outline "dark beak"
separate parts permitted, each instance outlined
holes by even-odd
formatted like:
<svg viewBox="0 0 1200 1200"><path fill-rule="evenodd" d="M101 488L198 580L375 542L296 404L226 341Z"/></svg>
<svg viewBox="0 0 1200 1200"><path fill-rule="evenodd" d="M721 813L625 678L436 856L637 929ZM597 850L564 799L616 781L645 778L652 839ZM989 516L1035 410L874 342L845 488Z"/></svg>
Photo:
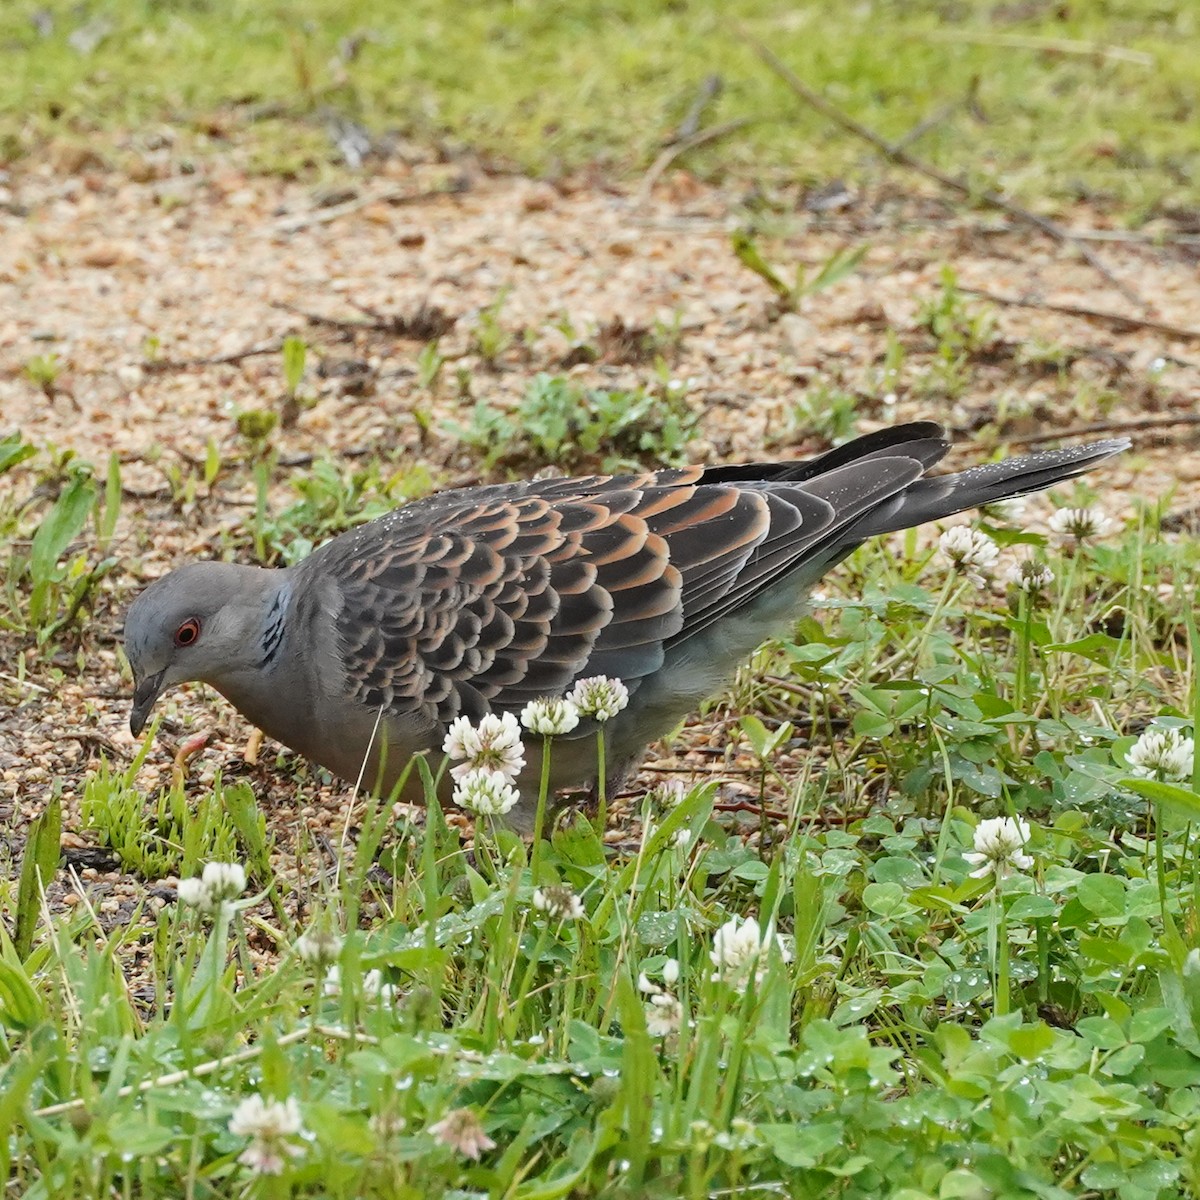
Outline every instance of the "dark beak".
<svg viewBox="0 0 1200 1200"><path fill-rule="evenodd" d="M135 687L133 705L130 718L130 730L135 737L140 735L148 719L150 713L161 691L164 672L160 672L137 683Z"/></svg>

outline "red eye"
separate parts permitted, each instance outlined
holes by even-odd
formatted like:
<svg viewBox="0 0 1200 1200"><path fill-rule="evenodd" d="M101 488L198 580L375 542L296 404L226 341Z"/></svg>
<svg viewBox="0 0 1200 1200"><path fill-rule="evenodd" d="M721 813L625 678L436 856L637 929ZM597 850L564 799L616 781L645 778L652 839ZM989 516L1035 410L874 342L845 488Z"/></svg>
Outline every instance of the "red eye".
<svg viewBox="0 0 1200 1200"><path fill-rule="evenodd" d="M195 618L190 618L181 624L175 633L174 638L175 646L186 647L196 642L200 634L200 622Z"/></svg>

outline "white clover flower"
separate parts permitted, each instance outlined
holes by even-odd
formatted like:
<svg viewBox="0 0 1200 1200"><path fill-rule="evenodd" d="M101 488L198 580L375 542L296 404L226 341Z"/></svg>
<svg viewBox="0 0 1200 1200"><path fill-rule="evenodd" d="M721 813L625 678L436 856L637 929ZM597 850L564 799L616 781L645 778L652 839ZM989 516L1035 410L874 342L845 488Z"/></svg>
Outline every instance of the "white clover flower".
<svg viewBox="0 0 1200 1200"><path fill-rule="evenodd" d="M340 966L334 965L328 968L322 982L322 990L325 995L333 997L339 996L342 990Z"/></svg>
<svg viewBox="0 0 1200 1200"><path fill-rule="evenodd" d="M402 997L402 992L396 985L386 981L382 971L378 968L367 971L362 979L362 990L364 997L381 1000L384 1004L393 1005Z"/></svg>
<svg viewBox="0 0 1200 1200"><path fill-rule="evenodd" d="M296 953L303 961L320 965L332 962L340 953L342 945L342 938L329 930L314 928L310 928L297 939L295 946Z"/></svg>
<svg viewBox="0 0 1200 1200"><path fill-rule="evenodd" d="M970 873L973 878L983 878L992 872L1000 881L1015 871L1025 870L1033 865L1033 858L1021 851L1030 838L1030 826L1024 820L1000 817L980 821L974 832L974 850L963 854L964 859L976 869Z"/></svg>
<svg viewBox="0 0 1200 1200"><path fill-rule="evenodd" d="M511 713L487 714L474 726L467 717L458 717L450 725L443 743L443 751L453 760L463 760L451 769L451 775L457 780L474 770L489 770L504 776L508 780L514 780L524 767L525 762L519 722Z"/></svg>
<svg viewBox="0 0 1200 1200"><path fill-rule="evenodd" d="M268 1142L255 1138L238 1157L238 1161L249 1168L254 1173L260 1175L281 1175L287 1162L287 1156L303 1154L303 1148L287 1143L275 1146Z"/></svg>
<svg viewBox="0 0 1200 1200"><path fill-rule="evenodd" d="M688 828L684 827L677 830L667 842L667 846L674 849L687 849L691 840L691 832ZM646 823L643 836L646 843L657 834L661 823L650 818Z"/></svg>
<svg viewBox="0 0 1200 1200"><path fill-rule="evenodd" d="M1048 565L1035 559L1027 558L1009 568L1007 575L1007 581L1026 593L1035 593L1047 588L1054 579L1054 574Z"/></svg>
<svg viewBox="0 0 1200 1200"><path fill-rule="evenodd" d="M441 1143L451 1147L466 1157L478 1161L484 1152L495 1148L496 1144L484 1131L477 1115L469 1107L450 1110L440 1121L429 1127L429 1132Z"/></svg>
<svg viewBox="0 0 1200 1200"><path fill-rule="evenodd" d="M713 1139L713 1143L717 1148L727 1151L739 1151L762 1144L756 1125L752 1122L741 1118L733 1118L729 1123L728 1131L718 1131Z"/></svg>
<svg viewBox="0 0 1200 1200"><path fill-rule="evenodd" d="M1027 496L1021 495L991 502L982 506L982 512L994 521L998 521L1008 524L1019 524L1025 516L1029 501Z"/></svg>
<svg viewBox="0 0 1200 1200"><path fill-rule="evenodd" d="M562 922L580 920L586 916L586 911L578 895L567 885L552 885L534 890L532 901L534 908L547 914L550 919Z"/></svg>
<svg viewBox="0 0 1200 1200"><path fill-rule="evenodd" d="M404 996L399 986L386 981L382 971L378 968L367 971L361 978L361 991L364 998L380 1000L384 1004L393 1005ZM333 997L340 996L344 987L339 966L333 965L327 970L322 983L322 989L325 995Z"/></svg>
<svg viewBox="0 0 1200 1200"><path fill-rule="evenodd" d="M211 913L222 904L235 899L244 892L247 883L244 869L240 864L212 862L204 867L200 877L181 880L177 888L177 897L180 902L193 907L204 913Z"/></svg>
<svg viewBox="0 0 1200 1200"><path fill-rule="evenodd" d="M307 1136L297 1102L290 1097L284 1101L267 1100L260 1094L255 1094L240 1102L231 1115L228 1126L230 1133L236 1136L252 1138L250 1144L237 1159L258 1175L280 1175L289 1158L303 1155L304 1147L295 1144L292 1139Z"/></svg>
<svg viewBox="0 0 1200 1200"><path fill-rule="evenodd" d="M1100 508L1060 508L1050 517L1048 524L1051 532L1059 541L1079 543L1103 537L1112 528L1113 522Z"/></svg>
<svg viewBox="0 0 1200 1200"><path fill-rule="evenodd" d="M678 981L680 974L680 965L677 959L670 958L665 961L662 970L662 977L668 988L673 987ZM645 972L639 972L637 983L637 989L643 993L652 995L661 993L663 989L660 985L651 980Z"/></svg>
<svg viewBox="0 0 1200 1200"><path fill-rule="evenodd" d="M204 867L201 877L202 883L209 893L214 904L237 898L245 891L247 880L245 870L240 864L230 863L210 862Z"/></svg>
<svg viewBox="0 0 1200 1200"><path fill-rule="evenodd" d="M767 971L767 948L773 940L785 962L790 960L791 955L781 938L770 929L761 930L757 919L752 917L745 918L733 917L719 928L714 936L710 959L717 969L713 975L713 980L732 984L742 991L752 976L756 983L761 981Z"/></svg>
<svg viewBox="0 0 1200 1200"><path fill-rule="evenodd" d="M368 1120L368 1128L378 1140L385 1141L397 1136L404 1132L407 1127L407 1121L404 1117L391 1113L375 1113Z"/></svg>
<svg viewBox="0 0 1200 1200"><path fill-rule="evenodd" d="M1139 777L1176 781L1191 780L1194 768L1194 739L1185 736L1177 729L1151 727L1141 734L1126 756L1132 774Z"/></svg>
<svg viewBox="0 0 1200 1200"><path fill-rule="evenodd" d="M687 795L687 789L681 780L675 779L668 779L655 784L650 790L648 796L652 804L657 805L667 810L677 807Z"/></svg>
<svg viewBox="0 0 1200 1200"><path fill-rule="evenodd" d="M509 812L520 800L519 792L504 775L486 769L469 771L457 780L452 797L454 804L479 815L496 816Z"/></svg>
<svg viewBox="0 0 1200 1200"><path fill-rule="evenodd" d="M233 1135L272 1138L299 1136L303 1130L303 1122L296 1099L290 1097L283 1101L268 1100L259 1092L238 1103L231 1115L228 1129Z"/></svg>
<svg viewBox="0 0 1200 1200"><path fill-rule="evenodd" d="M200 878L188 878L179 881L177 888L177 898L180 903L193 907L201 908L207 911L208 905L208 892Z"/></svg>
<svg viewBox="0 0 1200 1200"><path fill-rule="evenodd" d="M579 710L571 699L563 697L539 699L529 702L522 711L520 720L522 725L531 732L545 736L556 736L568 733L578 725L580 717Z"/></svg>
<svg viewBox="0 0 1200 1200"><path fill-rule="evenodd" d="M621 680L604 676L596 676L577 681L569 697L583 717L589 717L599 722L606 722L624 709L629 702L629 691Z"/></svg>
<svg viewBox="0 0 1200 1200"><path fill-rule="evenodd" d="M652 1037L664 1038L678 1032L683 1022L683 1005L672 992L656 983L643 972L638 976L637 989L649 997L648 1003L644 1006L648 1031ZM673 959L668 959L663 968L663 978L672 987L679 977L679 963Z"/></svg>
<svg viewBox="0 0 1200 1200"><path fill-rule="evenodd" d="M645 1008L647 1032L653 1037L664 1038L678 1032L683 1022L683 1010L681 1001L669 992L662 991L652 996Z"/></svg>
<svg viewBox="0 0 1200 1200"><path fill-rule="evenodd" d="M952 568L977 587L985 586L987 579L999 556L999 549L995 541L982 532L961 525L952 527L944 532L939 539L939 550L950 561Z"/></svg>
<svg viewBox="0 0 1200 1200"><path fill-rule="evenodd" d="M475 736L475 727L466 715L455 718L449 725L442 746L442 751L452 759L457 760L467 759L473 752Z"/></svg>

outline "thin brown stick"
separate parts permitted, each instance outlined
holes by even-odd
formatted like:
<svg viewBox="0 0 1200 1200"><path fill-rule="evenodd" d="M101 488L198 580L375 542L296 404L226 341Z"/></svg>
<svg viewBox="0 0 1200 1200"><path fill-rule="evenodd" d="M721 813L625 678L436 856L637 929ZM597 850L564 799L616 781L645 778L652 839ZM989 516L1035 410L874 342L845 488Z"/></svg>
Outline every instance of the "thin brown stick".
<svg viewBox="0 0 1200 1200"><path fill-rule="evenodd" d="M199 1064L192 1068L171 1072L135 1085L126 1085L118 1090L117 1095L122 1098L177 1084L192 1079L205 1077L226 1067L252 1061L262 1055L265 1043L261 1043L245 1050L224 1056ZM33 1116L44 1118L60 1115L84 1107L87 1102L87 1098L75 1098L33 1110ZM329 1036L324 1029L318 1026L308 1026L280 1036L272 1044L278 1048L305 1039L315 1030Z"/></svg>
<svg viewBox="0 0 1200 1200"><path fill-rule="evenodd" d="M1200 330L1176 325L1150 318L1136 317L1088 307L1008 296L977 288L961 287L962 291L1001 305L1033 309L1105 322L1123 329L1141 329L1154 331L1184 340L1200 340Z"/></svg>
<svg viewBox="0 0 1200 1200"><path fill-rule="evenodd" d="M348 333L379 330L383 327L377 322L358 319L332 317L301 308L285 301L272 301L270 306L302 318L311 325L331 328Z"/></svg>
<svg viewBox="0 0 1200 1200"><path fill-rule="evenodd" d="M268 344L262 344L224 355L186 359L171 359L151 360L143 363L143 369L149 373L185 370L197 367L237 364L248 358L282 352L283 342L279 340Z"/></svg>
<svg viewBox="0 0 1200 1200"><path fill-rule="evenodd" d="M1131 231L1096 229L1084 230L1074 229L1071 236L1079 240L1155 246L1173 246L1196 247L1200 246L1200 235L1181 233L1147 233L1139 231Z"/></svg>
<svg viewBox="0 0 1200 1200"><path fill-rule="evenodd" d="M1126 433L1162 428L1200 426L1200 414L1181 414L1171 416L1136 418L1131 420L1098 422L1070 427L1062 430L1002 439L1008 445L1031 446L1059 440L1099 434Z"/></svg>
<svg viewBox="0 0 1200 1200"><path fill-rule="evenodd" d="M52 690L30 680L21 678L4 672L0 672L0 679L7 683L33 691L45 694L49 694Z"/></svg>
<svg viewBox="0 0 1200 1200"><path fill-rule="evenodd" d="M1176 247L1191 251L1200 246L1200 235L1192 233L1150 232L1139 231L1072 227L1069 234L1073 239L1083 242L1108 243L1143 246L1165 249ZM1004 222L977 230L984 236L999 236L1011 232L1012 226Z"/></svg>
<svg viewBox="0 0 1200 1200"><path fill-rule="evenodd" d="M355 446L339 450L330 448L327 452L341 458L355 460L380 451L381 447L377 445ZM277 461L277 465L284 468L309 467L316 461L317 455L310 453L302 453L290 456L280 457Z"/></svg>
<svg viewBox="0 0 1200 1200"><path fill-rule="evenodd" d="M683 119L673 134L664 140L664 144L677 143L692 137L700 130L702 119L706 110L720 95L725 85L720 75L713 73L707 76L702 82L692 103Z"/></svg>
<svg viewBox="0 0 1200 1200"><path fill-rule="evenodd" d="M952 29L938 29L911 36L929 40L1004 47L1038 52L1122 61L1148 67L1157 65L1154 56L1146 52L1115 46L1077 40L999 33L989 33Z"/></svg>
<svg viewBox="0 0 1200 1200"><path fill-rule="evenodd" d="M953 101L943 105L920 121L907 132L896 144L897 148L903 150L917 142L933 129L948 119L965 106L966 101Z"/></svg>
<svg viewBox="0 0 1200 1200"><path fill-rule="evenodd" d="M732 764L726 765L722 763L688 764L684 766L672 764L643 763L638 770L656 774L689 775L701 774L708 775L714 774L734 776L757 777L760 772L756 769L740 767Z"/></svg>
<svg viewBox="0 0 1200 1200"><path fill-rule="evenodd" d="M72 730L70 731L56 731L56 738L78 742L85 749L91 746L99 747L109 755L112 761L129 761L129 755L105 735L97 731L89 730Z"/></svg>
<svg viewBox="0 0 1200 1200"><path fill-rule="evenodd" d="M345 334L378 332L405 339L433 342L454 327L456 319L437 307L424 302L410 315L383 313L350 297L347 302L366 315L367 319L333 317L307 310L283 301L272 302L272 307L303 317L310 324L335 329Z"/></svg>
<svg viewBox="0 0 1200 1200"><path fill-rule="evenodd" d="M1141 307L1146 307L1139 296L1118 278L1088 245L1073 238L1070 232L1051 220L1023 207L992 188L978 192L966 180L948 174L912 154L901 145L890 141L846 113L805 83L765 45L746 33L741 33L743 38L774 73L804 102L843 129L871 145L890 161L898 163L959 194L998 209L1036 228L1059 243L1073 245L1084 259L1117 289L1126 300Z"/></svg>
<svg viewBox="0 0 1200 1200"><path fill-rule="evenodd" d="M726 813L748 813L781 823L787 821L787 814L749 801L738 801L734 802L716 802L712 805L714 811Z"/></svg>
<svg viewBox="0 0 1200 1200"><path fill-rule="evenodd" d="M452 185L412 192L405 192L391 189L381 192L367 194L342 203L284 217L277 221L275 227L280 232L293 233L312 225L328 224L344 216L353 214L377 202L391 206L398 206L422 202L444 196L463 189Z"/></svg>
<svg viewBox="0 0 1200 1200"><path fill-rule="evenodd" d="M144 500L157 499L171 494L171 488L165 484L150 489L142 489L122 484L122 496L134 500Z"/></svg>
<svg viewBox="0 0 1200 1200"><path fill-rule="evenodd" d="M698 147L713 142L753 123L752 118L737 118L720 124L708 127L665 147L645 173L635 198L635 205L639 206L645 203L659 179L677 158Z"/></svg>

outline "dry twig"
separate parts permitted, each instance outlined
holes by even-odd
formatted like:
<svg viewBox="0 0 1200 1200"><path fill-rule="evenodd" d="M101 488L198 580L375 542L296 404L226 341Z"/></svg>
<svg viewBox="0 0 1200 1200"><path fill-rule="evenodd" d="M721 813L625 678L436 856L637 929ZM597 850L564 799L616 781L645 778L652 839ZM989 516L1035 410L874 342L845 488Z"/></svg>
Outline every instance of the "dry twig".
<svg viewBox="0 0 1200 1200"><path fill-rule="evenodd" d="M345 333L374 332L385 333L399 338L423 341L432 341L444 335L455 325L456 319L437 306L422 302L411 316L381 312L352 298L347 298L349 303L367 316L367 320L334 317L312 312L283 301L273 301L271 306L301 317L313 325L333 328Z"/></svg>
<svg viewBox="0 0 1200 1200"><path fill-rule="evenodd" d="M1187 233L1151 232L1102 229L1092 229L1084 230L1074 229L1071 236L1079 240L1124 244L1159 246L1178 246L1190 248L1200 247L1200 235Z"/></svg>
<svg viewBox="0 0 1200 1200"><path fill-rule="evenodd" d="M122 1086L115 1094L121 1098L175 1085L192 1079L199 1079L229 1067L252 1061L260 1057L268 1043L264 1041L247 1049L207 1061L190 1068L175 1071L131 1085ZM347 1039L352 1035L336 1028L314 1023L280 1036L269 1043L272 1048L278 1048L303 1040L315 1032L326 1037ZM48 1118L84 1108L89 1102L87 1097L78 1097L36 1109L32 1115L42 1118ZM369 1036L355 1031L355 1037L368 1043L375 1041Z"/></svg>
<svg viewBox="0 0 1200 1200"><path fill-rule="evenodd" d="M687 137L670 144L657 156L643 178L635 198L635 205L640 206L645 203L660 178L676 159L698 147L720 139L753 123L751 118L737 118L699 131Z"/></svg>
<svg viewBox="0 0 1200 1200"><path fill-rule="evenodd" d="M973 99L970 95L966 100L953 101L943 105L921 120L895 143L897 148L903 150L914 144L939 125L946 121L962 108L969 106Z"/></svg>
<svg viewBox="0 0 1200 1200"><path fill-rule="evenodd" d="M748 34L741 35L767 65L801 100L846 131L872 145L888 160L898 163L955 192L998 209L1032 226L1058 242L1075 246L1080 255L1131 303L1145 307L1140 297L1115 275L1088 245L1073 238L1071 233L1055 222L1029 210L991 188L979 192L963 179L948 174L912 154L900 144L890 141L846 113L805 83L766 46Z"/></svg>
<svg viewBox="0 0 1200 1200"><path fill-rule="evenodd" d="M987 33L947 28L927 31L918 35L929 40L995 46L1053 54L1066 55L1125 62L1153 68L1156 64L1154 56L1144 51L1071 39L1051 38L1005 33Z"/></svg>
<svg viewBox="0 0 1200 1200"><path fill-rule="evenodd" d="M282 339L266 344L261 344L228 354L190 359L167 359L151 360L144 363L142 368L148 373L153 373L185 370L197 367L238 364L248 358L278 353L282 352L283 344Z"/></svg>
<svg viewBox="0 0 1200 1200"><path fill-rule="evenodd" d="M340 450L331 447L326 449L323 453L350 460L366 457L370 454L382 450L379 445L349 447ZM303 453L294 455L280 457L277 461L279 467L290 468L310 467L316 460L318 455L311 453Z"/></svg>
<svg viewBox="0 0 1200 1200"><path fill-rule="evenodd" d="M369 193L344 202L284 217L277 221L275 228L281 232L292 233L313 225L324 225L378 203L393 206L398 206L421 202L465 190L465 183L453 182L446 186L412 192L407 192L391 189L381 192Z"/></svg>
<svg viewBox="0 0 1200 1200"><path fill-rule="evenodd" d="M719 97L725 85L720 75L713 73L705 77L698 90L697 94L683 119L672 135L665 139L665 144L672 144L687 140L699 132L701 120L709 105Z"/></svg>
<svg viewBox="0 0 1200 1200"><path fill-rule="evenodd" d="M978 288L962 287L962 291L1001 305L1033 309L1105 322L1115 326L1119 329L1137 329L1148 330L1187 340L1200 340L1200 330L1171 324L1151 318L1137 317L1081 306L1057 303L1002 295Z"/></svg>
<svg viewBox="0 0 1200 1200"><path fill-rule="evenodd" d="M1160 428L1200 426L1200 414L1190 413L1167 416L1149 417L1091 423L1020 437L1004 438L1005 445L1013 446L1033 446L1063 439L1101 434L1128 433Z"/></svg>

